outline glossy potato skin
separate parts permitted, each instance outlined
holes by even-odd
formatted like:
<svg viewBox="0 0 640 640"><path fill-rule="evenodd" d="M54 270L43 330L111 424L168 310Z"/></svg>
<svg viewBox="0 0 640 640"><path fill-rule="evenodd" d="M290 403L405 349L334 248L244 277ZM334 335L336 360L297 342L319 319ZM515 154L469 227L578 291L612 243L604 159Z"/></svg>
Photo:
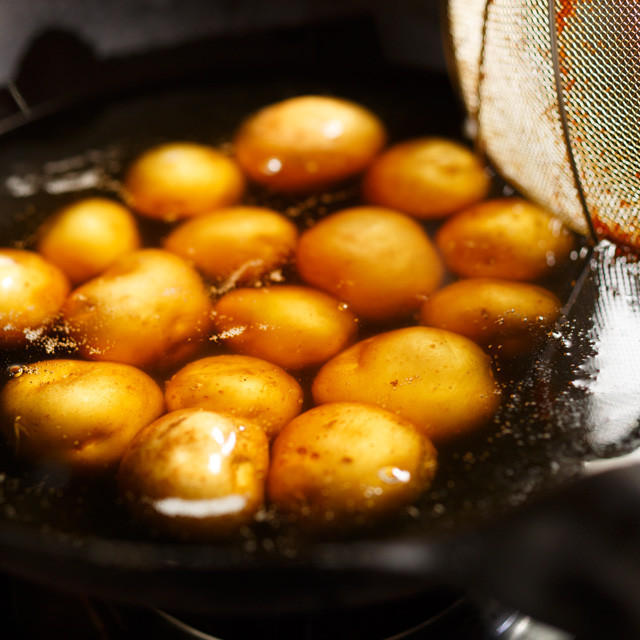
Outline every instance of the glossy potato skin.
<svg viewBox="0 0 640 640"><path fill-rule="evenodd" d="M559 314L561 305L560 300L551 292L541 287L525 283L489 278L475 278L456 282L433 294L423 305L420 311L421 324L448 330L463 335L501 356L509 358L523 355L531 351L544 333L550 331Z"/></svg>
<svg viewBox="0 0 640 640"><path fill-rule="evenodd" d="M183 223L171 232L164 243L166 249L190 261L204 274L216 282L229 281L241 285L252 284L273 270L285 264L292 256L296 246L298 234L295 225L277 212L261 207L238 206L218 210L212 213L196 217Z"/></svg>
<svg viewBox="0 0 640 640"><path fill-rule="evenodd" d="M264 359L287 369L295 370L316 366L326 361L350 343L357 330L357 320L353 313L337 300L323 293L309 288L293 286L279 286L254 289L237 289L223 296L215 305L214 322L218 338L235 352Z"/></svg>
<svg viewBox="0 0 640 640"><path fill-rule="evenodd" d="M283 429L274 442L268 485L269 500L281 511L315 527L347 527L379 517L414 501L430 485L436 470L436 453L430 441L409 422L392 413L370 405L355 403L334 403L317 407L300 415Z"/></svg>
<svg viewBox="0 0 640 640"><path fill-rule="evenodd" d="M211 147L187 142L175 142L157 146L147 151L134 161L124 179L123 197L127 204L142 215L167 221L173 221L207 213L215 209L230 206L239 200L244 192L245 182L242 173L234 161Z"/></svg>
<svg viewBox="0 0 640 640"><path fill-rule="evenodd" d="M165 386L165 399L169 411L192 407L197 407L228 414L249 420L263 428L268 437L273 437L300 412L303 401L303 392L298 382L278 366L261 359L239 355L221 355L201 359L190 363L175 373Z"/></svg>
<svg viewBox="0 0 640 640"><path fill-rule="evenodd" d="M179 537L205 540L233 534L240 526L251 522L264 501L264 489L269 463L268 440L262 428L243 419L223 414L193 408L170 412L143 429L133 441L122 460L118 474L118 486L133 513L142 520L160 530Z"/></svg>
<svg viewBox="0 0 640 640"><path fill-rule="evenodd" d="M238 162L251 179L276 191L291 192L304 192L322 188L363 171L385 144L386 134L383 125L375 115L360 105L342 99L320 96L300 96L267 106L246 120L235 135L234 146Z"/></svg>
<svg viewBox="0 0 640 640"><path fill-rule="evenodd" d="M442 278L443 270L438 254L423 229L409 217L391 210L377 207L355 207L335 213L321 220L301 236L297 251L296 262L299 273L305 281L324 290L347 303L358 316L375 321L384 321L404 316L418 308L428 294L437 288Z"/></svg>
<svg viewBox="0 0 640 640"><path fill-rule="evenodd" d="M196 351L201 340L205 339L211 324L211 302L199 275L181 258L163 250L146 249L127 254L119 259L102 275L82 285L71 293L63 309L65 320L82 356L89 359L122 362L142 367L161 368L183 361Z"/></svg>
<svg viewBox="0 0 640 640"><path fill-rule="evenodd" d="M461 212L447 221L437 233L436 243L449 269L461 277L491 277L527 281L539 279L550 274L556 266L566 262L574 245L574 236L559 220L546 211L519 198L510 198L487 201Z"/></svg>
<svg viewBox="0 0 640 640"><path fill-rule="evenodd" d="M48 360L24 366L21 374L9 380L0 393L0 405L5 419L3 423L5 434L18 456L37 462L62 464L78 471L98 471L112 468L119 460L128 444L139 430L154 420L162 413L164 405L162 390L147 374L131 366L110 362L89 362L77 360Z"/></svg>
<svg viewBox="0 0 640 640"><path fill-rule="evenodd" d="M123 206L113 201L103 198L88 198L65 207L44 225L40 232L37 247L39 253L62 270L75 285L102 273L121 255L139 248L140 239L136 223L131 213Z"/></svg>
<svg viewBox="0 0 640 640"><path fill-rule="evenodd" d="M475 203L486 197L491 181L481 161L467 148L452 141L438 138L420 138L395 145L380 155L367 171L363 183L363 195L367 202L399 210L422 219L431 219L443 217Z"/></svg>
<svg viewBox="0 0 640 640"><path fill-rule="evenodd" d="M0 249L0 348L16 348L25 345L28 341L29 331L39 331L56 317L69 292L70 286L67 278L61 270L35 253L30 251L11 249Z"/></svg>
<svg viewBox="0 0 640 640"><path fill-rule="evenodd" d="M374 404L397 414L410 421L437 444L473 430L485 424L497 409L500 398L499 388L494 379L489 358L476 344L464 337L444 330L424 327L410 327L380 334L357 343L328 362L321 368L313 382L312 391L316 404L336 402L361 402Z"/></svg>

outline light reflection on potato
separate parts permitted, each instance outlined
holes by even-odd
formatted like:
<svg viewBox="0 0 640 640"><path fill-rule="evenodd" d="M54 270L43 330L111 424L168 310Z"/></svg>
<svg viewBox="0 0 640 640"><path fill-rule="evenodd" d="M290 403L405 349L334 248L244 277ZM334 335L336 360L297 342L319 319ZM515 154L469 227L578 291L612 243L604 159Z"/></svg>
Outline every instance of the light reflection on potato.
<svg viewBox="0 0 640 640"><path fill-rule="evenodd" d="M118 462L128 444L138 431L158 417L163 411L163 395L159 387L148 375L131 366L109 362L98 363L75 360L50 360L24 366L20 374L8 381L0 393L0 405L5 419L3 423L6 436L19 456L34 461L67 465L76 470L98 470L111 467Z"/></svg>
<svg viewBox="0 0 640 640"><path fill-rule="evenodd" d="M346 527L378 517L412 502L429 486L436 471L436 453L431 443L412 424L392 413L373 406L356 403L335 403L317 407L297 417L280 432L274 443L268 482L268 496L278 510L317 527L331 526Z"/></svg>
<svg viewBox="0 0 640 640"><path fill-rule="evenodd" d="M190 261L204 274L216 282L227 280L234 284L251 284L289 260L295 249L298 234L295 225L283 216L269 209L259 207L238 206L223 209L186 221L170 233L165 242L166 249Z"/></svg>
<svg viewBox="0 0 640 640"><path fill-rule="evenodd" d="M424 230L409 217L391 210L377 207L355 207L341 211L323 219L302 235L298 246L296 264L304 280L347 302L352 310L361 317L379 321L401 317L417 309L424 300L439 284L442 277L442 268L439 257Z"/></svg>
<svg viewBox="0 0 640 640"><path fill-rule="evenodd" d="M65 207L46 223L41 230L37 248L42 255L63 270L73 283L78 283L99 275L123 254L137 249L141 243L134 218L128 210L120 204L104 198L88 198Z"/></svg>
<svg viewBox="0 0 640 640"><path fill-rule="evenodd" d="M38 337L44 327L54 319L62 306L69 292L69 282L61 270L35 253L29 251L10 249L0 249L0 348L14 348L23 346L32 338Z"/></svg>
<svg viewBox="0 0 640 640"><path fill-rule="evenodd" d="M449 269L461 277L491 277L515 280L535 280L546 276L567 260L574 245L574 237L561 221L545 210L518 198L485 201L454 216L441 227L436 237L436 242Z"/></svg>
<svg viewBox="0 0 640 640"><path fill-rule="evenodd" d="M410 327L381 334L357 343L328 362L320 369L313 383L312 391L315 403L350 402L371 403L393 412L409 420L437 444L480 427L490 419L498 407L501 394L492 374L490 359L476 344L464 337L444 330L424 327Z"/></svg>
<svg viewBox="0 0 640 640"><path fill-rule="evenodd" d="M200 215L235 203L241 198L245 186L244 177L234 161L211 147L187 142L174 142L151 148L135 160L125 176L123 196L128 205L144 216L169 221Z"/></svg>
<svg viewBox="0 0 640 640"><path fill-rule="evenodd" d="M421 138L400 143L392 147L379 156L366 173L363 185L363 192L365 201L399 210L423 219L437 218L450 214L479 201L487 195L490 183L489 177L481 161L468 149L452 141L436 138Z"/></svg>
<svg viewBox="0 0 640 640"><path fill-rule="evenodd" d="M89 359L123 362L143 367L165 367L184 360L196 351L201 340L205 340L211 321L211 305L208 294L198 274L183 259L168 252L156 249L147 249L127 254L116 261L103 275L89 281L72 292L63 309L65 320L73 337L78 342L80 354Z"/></svg>
<svg viewBox="0 0 640 640"><path fill-rule="evenodd" d="M170 411L191 407L196 407L228 414L249 420L262 426L269 438L275 436L281 428L296 416L301 410L303 399L302 389L296 380L279 367L264 360L247 356L235 355L221 355L201 359L190 363L177 372L166 384L165 395L167 406Z"/></svg>
<svg viewBox="0 0 640 640"><path fill-rule="evenodd" d="M274 190L288 192L301 192L319 189L358 173L365 169L385 143L386 135L383 125L376 116L366 109L352 102L336 98L319 96L298 96L263 108L244 122L233 141L238 162L251 179Z"/></svg>
<svg viewBox="0 0 640 640"><path fill-rule="evenodd" d="M353 313L337 300L325 294L306 287L288 286L278 286L256 289L238 289L223 296L215 305L214 322L218 338L233 351L263 359L287 369L301 369L322 364L350 343L357 330L357 321Z"/></svg>
<svg viewBox="0 0 640 640"><path fill-rule="evenodd" d="M264 501L264 488L269 462L268 440L262 428L241 418L199 409L185 409L168 413L141 431L131 444L122 460L118 475L119 487L132 511L135 515L158 529L182 537L205 539L231 534L244 524L251 522Z"/></svg>
<svg viewBox="0 0 640 640"><path fill-rule="evenodd" d="M478 278L455 282L432 295L421 308L420 319L422 324L452 331L466 337L504 357L514 357L531 351L544 333L550 330L559 314L561 303L555 295L544 288L529 284L489 278Z"/></svg>

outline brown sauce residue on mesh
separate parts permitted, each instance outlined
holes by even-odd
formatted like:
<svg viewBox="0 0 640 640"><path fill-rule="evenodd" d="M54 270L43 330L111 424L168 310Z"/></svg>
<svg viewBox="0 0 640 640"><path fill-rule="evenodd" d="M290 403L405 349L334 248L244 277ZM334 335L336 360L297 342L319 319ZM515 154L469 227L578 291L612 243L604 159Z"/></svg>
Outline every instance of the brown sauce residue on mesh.
<svg viewBox="0 0 640 640"><path fill-rule="evenodd" d="M558 35L562 34L563 30L567 25L569 19L575 15L575 11L579 0L559 0L560 8L556 15L556 27Z"/></svg>
<svg viewBox="0 0 640 640"><path fill-rule="evenodd" d="M598 238L609 240L619 246L616 251L617 255L638 258L638 253L640 249L640 230L633 228L628 228L619 222L611 220L604 221L594 214L592 217L592 222L594 230ZM623 201L619 204L624 207ZM629 206L628 202L625 206Z"/></svg>

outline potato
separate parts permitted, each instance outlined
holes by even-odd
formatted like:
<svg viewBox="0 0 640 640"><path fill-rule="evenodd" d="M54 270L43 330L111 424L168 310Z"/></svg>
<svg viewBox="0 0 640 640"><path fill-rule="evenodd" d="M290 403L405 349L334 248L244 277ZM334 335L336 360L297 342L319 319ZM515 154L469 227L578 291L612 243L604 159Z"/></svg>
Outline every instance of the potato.
<svg viewBox="0 0 640 640"><path fill-rule="evenodd" d="M428 294L438 286L442 277L442 268L439 257L422 227L405 215L386 209L375 207L355 207L338 212L322 220L302 235L297 252L297 268L303 279L345 301L357 315L372 320L389 320L403 316L417 309Z"/></svg>
<svg viewBox="0 0 640 640"><path fill-rule="evenodd" d="M554 267L565 262L574 245L574 236L559 220L546 211L519 198L489 200L462 212L446 222L440 229L436 237L436 242L449 269L462 277L491 277L515 280L535 280L550 274Z"/></svg>
<svg viewBox="0 0 640 640"><path fill-rule="evenodd" d="M422 219L440 218L470 205L486 197L491 181L480 159L465 147L452 141L438 138L421 138L403 142L392 147L379 156L367 171L363 183L363 195L367 202L399 210Z"/></svg>
<svg viewBox="0 0 640 640"><path fill-rule="evenodd" d="M69 282L61 270L33 252L13 249L0 249L0 348L14 348L22 346L31 339L37 337L42 328L55 318L69 292Z"/></svg>
<svg viewBox="0 0 640 640"><path fill-rule="evenodd" d="M110 362L90 362L75 360L50 360L24 366L16 377L10 379L0 393L0 405L4 418L2 425L5 435L19 456L33 461L66 465L77 471L85 471L107 469L117 463L129 443L139 430L157 418L163 412L163 395L156 383L145 373L128 365Z"/></svg>
<svg viewBox="0 0 640 640"><path fill-rule="evenodd" d="M121 255L139 248L140 240L135 220L129 211L120 204L104 198L88 198L65 207L52 218L47 221L41 230L37 248L44 257L64 271L71 281L76 284L101 274L107 268Z"/></svg>
<svg viewBox="0 0 640 640"><path fill-rule="evenodd" d="M142 430L130 445L121 463L118 475L119 486L134 514L160 529L179 536L206 539L229 534L251 521L264 502L264 488L269 462L268 439L261 428L241 418L193 408L168 413Z"/></svg>
<svg viewBox="0 0 640 640"><path fill-rule="evenodd" d="M80 354L89 359L123 362L143 367L165 367L182 361L193 354L210 329L212 308L208 294L198 274L183 259L168 252L156 249L146 249L127 254L118 259L102 276L89 281L72 292L64 306L63 313L71 335L78 343Z"/></svg>
<svg viewBox="0 0 640 640"><path fill-rule="evenodd" d="M128 205L143 215L168 221L200 215L236 203L241 197L245 188L244 177L234 161L211 147L185 142L175 142L154 147L137 158L126 174L123 190L123 196Z"/></svg>
<svg viewBox="0 0 640 640"><path fill-rule="evenodd" d="M230 281L234 284L251 284L289 260L295 249L298 234L295 225L283 216L272 210L258 207L241 206L224 209L186 221L175 229L166 239L164 248L191 261L204 274L216 282Z"/></svg>
<svg viewBox="0 0 640 640"><path fill-rule="evenodd" d="M325 364L317 374L312 387L313 396L317 404L345 401L371 403L393 412L411 421L434 442L438 443L475 429L486 423L496 410L500 399L500 392L493 376L489 357L474 343L466 338L444 330L424 327L410 327L379 334L356 344Z"/></svg>
<svg viewBox="0 0 640 640"><path fill-rule="evenodd" d="M297 417L284 428L275 440L268 480L268 497L281 512L293 515L315 526L351 526L357 522L374 518L412 502L429 486L436 471L436 452L429 440L408 421L377 407L356 403L335 403L317 407Z"/></svg>
<svg viewBox="0 0 640 640"><path fill-rule="evenodd" d="M236 352L262 358L287 369L300 369L321 364L343 349L352 339L357 329L357 319L342 303L327 295L309 288L294 286L279 286L257 289L238 289L225 295L217 302L214 312L214 321L218 338Z"/></svg>
<svg viewBox="0 0 640 640"><path fill-rule="evenodd" d="M301 410L303 399L302 389L296 380L279 367L264 360L243 355L221 355L201 359L190 363L180 370L166 383L165 398L169 411L192 407L197 407L228 414L251 421L261 426L270 438L275 436L281 428L296 416Z"/></svg>
<svg viewBox="0 0 640 640"><path fill-rule="evenodd" d="M426 301L420 310L420 320L422 324L452 331L466 337L504 357L513 357L527 353L533 349L541 336L551 329L560 311L561 303L555 295L544 288L529 284L489 278L479 278L458 281L437 292Z"/></svg>
<svg viewBox="0 0 640 640"><path fill-rule="evenodd" d="M290 192L303 192L322 188L356 174L365 169L385 143L386 135L383 125L375 115L355 103L330 97L307 95L289 99L265 107L245 121L235 137L234 146L237 159L244 171L255 181L277 191Z"/></svg>

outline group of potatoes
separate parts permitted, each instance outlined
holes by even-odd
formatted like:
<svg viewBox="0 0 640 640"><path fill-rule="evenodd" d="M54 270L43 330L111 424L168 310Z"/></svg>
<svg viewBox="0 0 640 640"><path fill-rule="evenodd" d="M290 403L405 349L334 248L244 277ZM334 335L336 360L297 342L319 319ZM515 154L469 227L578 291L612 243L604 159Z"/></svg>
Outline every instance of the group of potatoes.
<svg viewBox="0 0 640 640"><path fill-rule="evenodd" d="M277 511L313 528L342 527L371 520L416 500L429 486L436 471L436 446L480 427L493 417L501 397L492 369L493 358L525 354L554 322L561 304L551 292L532 284L568 258L574 236L548 213L518 198L484 201L491 182L480 160L458 143L434 138L415 139L384 149L387 136L380 119L361 106L332 97L302 96L268 106L248 118L235 134L232 157L201 144L171 143L152 148L134 161L123 178L122 203L100 198L84 199L55 213L40 230L35 251L0 249L0 347L17 350L51 330L66 333L76 345L78 359L52 359L18 367L0 393L4 432L20 457L34 462L66 465L79 472L116 468L121 494L134 513L160 531L204 539L230 534L253 520L267 498ZM296 195L321 190L362 173L362 205L330 214L301 232L289 218L273 210L241 204L247 179L271 191ZM161 248L143 248L132 212L172 223ZM445 218L433 244L420 221ZM461 279L442 287L446 268ZM310 390L302 389L297 374L313 379ZM359 330L370 337L356 342ZM281 274L296 269L287 282Z"/></svg>

